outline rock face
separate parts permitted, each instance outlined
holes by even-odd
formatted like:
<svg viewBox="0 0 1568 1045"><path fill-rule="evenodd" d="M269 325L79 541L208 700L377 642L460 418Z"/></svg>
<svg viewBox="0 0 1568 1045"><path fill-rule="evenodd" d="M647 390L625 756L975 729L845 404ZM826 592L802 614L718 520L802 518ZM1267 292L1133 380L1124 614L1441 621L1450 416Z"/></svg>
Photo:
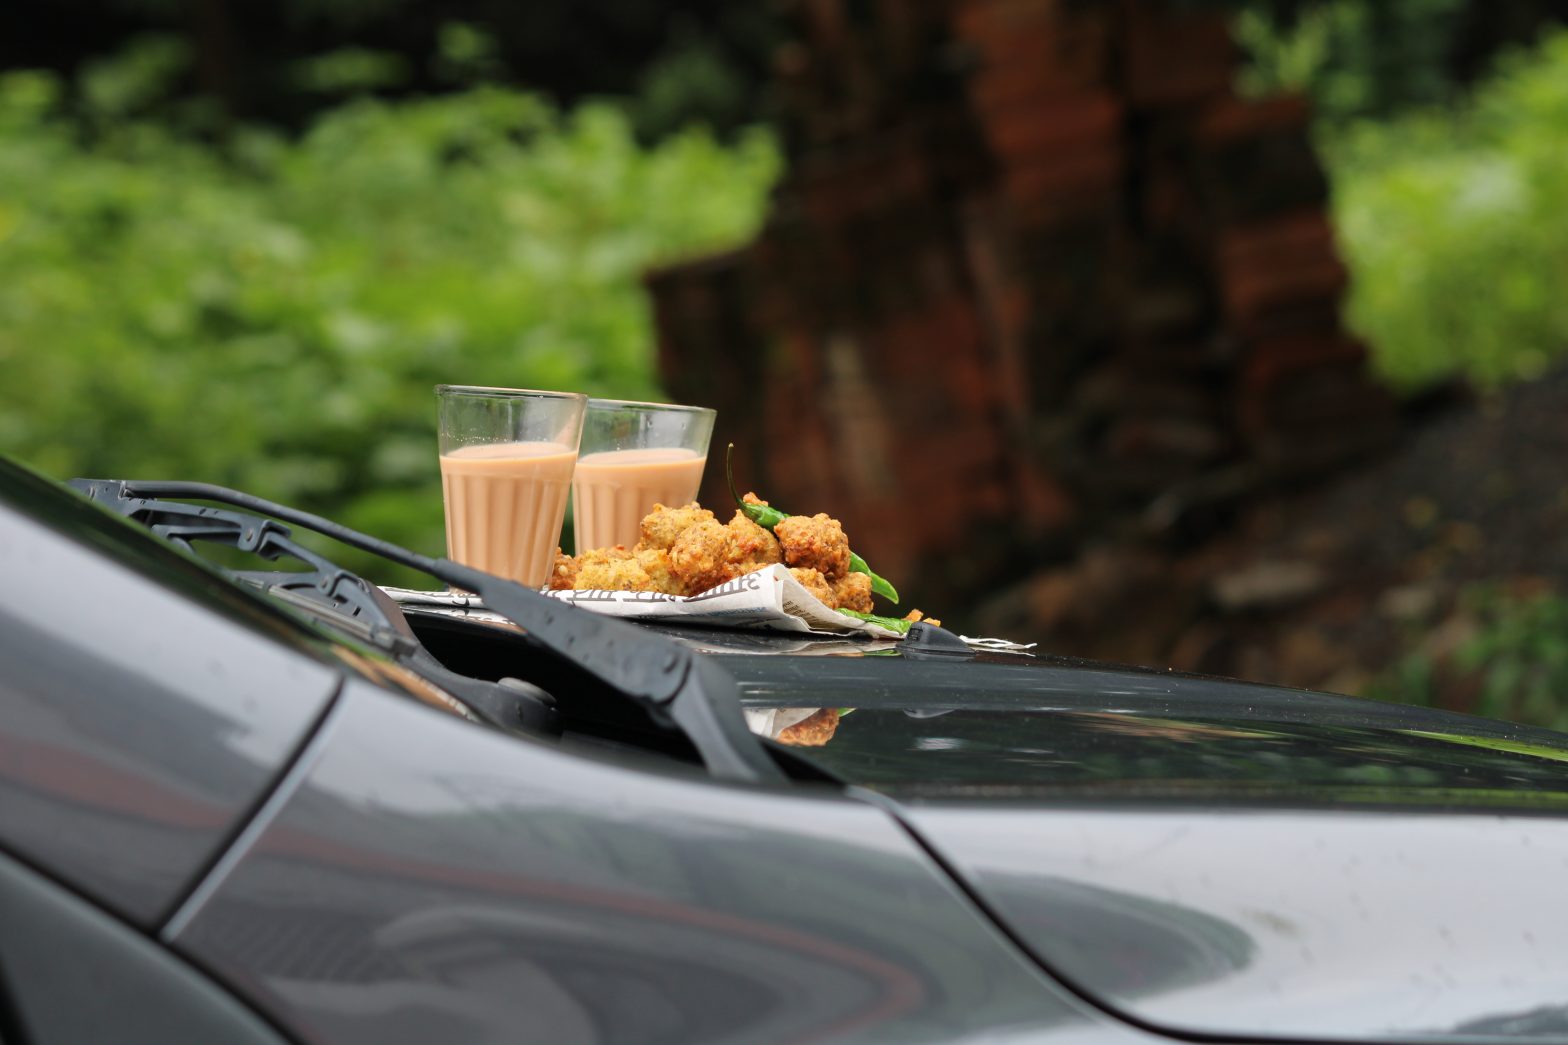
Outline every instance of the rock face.
<svg viewBox="0 0 1568 1045"><path fill-rule="evenodd" d="M798 0L791 8L796 38L776 59L789 166L764 233L749 249L650 274L665 383L675 397L720 409L716 446L734 439L742 482L799 511L831 510L881 573L908 579L920 600L956 599L1126 525L1174 527L1287 478L1335 467L1387 441L1395 417L1388 398L1365 377L1362 348L1339 327L1337 304L1346 280L1325 212L1327 185L1307 136L1308 110L1298 98L1244 101L1230 91L1236 56L1221 11L1163 0L927 0L870 6L835 0ZM711 468L706 500L723 500L721 475Z"/></svg>

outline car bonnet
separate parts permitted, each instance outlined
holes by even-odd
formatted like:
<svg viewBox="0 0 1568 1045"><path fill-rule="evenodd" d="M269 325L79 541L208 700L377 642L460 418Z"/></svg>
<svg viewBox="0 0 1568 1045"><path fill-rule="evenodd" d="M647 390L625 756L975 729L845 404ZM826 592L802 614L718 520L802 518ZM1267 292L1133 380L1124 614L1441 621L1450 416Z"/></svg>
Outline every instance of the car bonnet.
<svg viewBox="0 0 1568 1045"><path fill-rule="evenodd" d="M1041 965L1085 997L1133 1022L1180 1035L1239 1039L1560 1041L1568 1031L1568 911L1555 901L1568 861L1568 739L1556 733L1432 711L1262 686L1043 658L1032 664L995 657L965 663L847 656L825 657L724 658L752 709L809 703L848 708L830 740L800 752L897 816Z"/></svg>

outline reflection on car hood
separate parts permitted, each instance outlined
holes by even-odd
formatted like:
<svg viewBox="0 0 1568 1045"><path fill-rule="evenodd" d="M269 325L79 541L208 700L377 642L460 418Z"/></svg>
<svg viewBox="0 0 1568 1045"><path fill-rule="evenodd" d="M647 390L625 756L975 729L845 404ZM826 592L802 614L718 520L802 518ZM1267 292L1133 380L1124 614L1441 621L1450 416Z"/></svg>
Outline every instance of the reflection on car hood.
<svg viewBox="0 0 1568 1045"><path fill-rule="evenodd" d="M747 707L852 707L829 742L806 753L814 762L845 780L905 800L1024 799L1279 803L1295 806L1342 803L1455 808L1568 809L1568 737L1554 732L1424 709L1223 680L1065 663L938 663L891 658L731 657L724 664L739 680Z"/></svg>

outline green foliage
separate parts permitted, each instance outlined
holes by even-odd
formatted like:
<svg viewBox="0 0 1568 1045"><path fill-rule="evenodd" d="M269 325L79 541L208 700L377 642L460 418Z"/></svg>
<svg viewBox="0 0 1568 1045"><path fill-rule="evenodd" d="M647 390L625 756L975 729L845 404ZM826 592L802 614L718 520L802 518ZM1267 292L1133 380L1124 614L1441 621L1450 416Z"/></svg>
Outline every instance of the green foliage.
<svg viewBox="0 0 1568 1045"><path fill-rule="evenodd" d="M115 59L94 61L87 64L77 86L83 97L88 112L101 119L120 119L137 114L164 100L169 86L191 63L190 46L181 38L164 35L151 35L132 39Z"/></svg>
<svg viewBox="0 0 1568 1045"><path fill-rule="evenodd" d="M668 45L651 61L639 79L632 108L635 125L644 136L659 136L697 113L704 120L720 127L742 125L755 102L747 81L747 75L714 39L689 26L676 28Z"/></svg>
<svg viewBox="0 0 1568 1045"><path fill-rule="evenodd" d="M65 116L63 85L44 73L0 76L0 448L53 475L197 479L223 483L306 508L428 553L442 550L432 385L443 382L568 389L640 399L656 395L649 310L638 277L651 264L736 243L754 232L779 163L770 138L755 132L726 148L698 130L639 147L621 110L603 103L561 115L534 97L492 87L390 104L363 98L328 112L298 141L240 127L221 150L135 114L149 102L148 81L168 72L167 54L135 56L136 71L106 71L78 97L91 109L85 120ZM347 61L318 68L323 85L378 71Z"/></svg>
<svg viewBox="0 0 1568 1045"><path fill-rule="evenodd" d="M1321 115L1332 122L1370 115L1385 115L1406 107L1445 101L1452 89L1446 61L1462 25L1465 0L1321 0L1301 6L1291 19L1280 18L1266 5L1253 5L1238 12L1233 23L1234 35L1249 57L1237 84L1244 93L1265 94L1287 91L1307 93L1313 99Z"/></svg>
<svg viewBox="0 0 1568 1045"><path fill-rule="evenodd" d="M1549 594L1526 599L1511 599L1489 596L1479 609L1484 623L1478 634L1460 648L1456 657L1457 667L1480 678L1481 688L1475 707L1477 714L1568 730L1568 705L1562 698L1568 691L1568 600Z"/></svg>
<svg viewBox="0 0 1568 1045"><path fill-rule="evenodd" d="M1396 386L1413 387L1460 374L1485 385L1537 375L1568 346L1568 296L1562 289L1568 274L1568 181L1561 176L1562 157L1568 154L1568 33L1556 32L1528 52L1509 57L1469 101L1454 109L1419 111L1384 124L1364 124L1328 130L1322 137L1334 184L1336 223L1353 276L1347 319L1373 347L1376 365Z"/></svg>
<svg viewBox="0 0 1568 1045"><path fill-rule="evenodd" d="M1363 687L1360 695L1367 698L1421 706L1435 706L1438 702L1437 664L1432 656L1422 651L1414 651L1401 656Z"/></svg>
<svg viewBox="0 0 1568 1045"><path fill-rule="evenodd" d="M1517 598L1482 585L1463 594L1460 611L1475 619L1474 632L1441 662L1429 652L1415 652L1404 657L1370 687L1368 696L1416 704L1452 703L1444 698L1445 692L1462 693L1467 698L1464 710L1488 717L1568 731L1568 599L1551 593Z"/></svg>
<svg viewBox="0 0 1568 1045"><path fill-rule="evenodd" d="M300 90L322 95L353 94L400 86L409 79L408 64L401 56L362 48L344 48L293 63L290 79Z"/></svg>
<svg viewBox="0 0 1568 1045"><path fill-rule="evenodd" d="M464 22L443 23L438 32L435 64L437 73L448 82L470 84L493 81L505 72L498 56L497 42L492 35L480 27Z"/></svg>

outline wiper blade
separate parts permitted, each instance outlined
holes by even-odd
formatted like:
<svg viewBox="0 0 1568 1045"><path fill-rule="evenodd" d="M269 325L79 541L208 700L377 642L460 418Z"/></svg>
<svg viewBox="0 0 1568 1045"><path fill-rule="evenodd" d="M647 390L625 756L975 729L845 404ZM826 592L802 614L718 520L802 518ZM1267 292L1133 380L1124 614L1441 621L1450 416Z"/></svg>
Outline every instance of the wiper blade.
<svg viewBox="0 0 1568 1045"><path fill-rule="evenodd" d="M194 555L196 543L219 544L249 552L269 561L292 557L309 568L302 570L259 570L219 569L236 582L263 591L291 609L385 653L456 698L475 718L506 731L536 732L550 728L554 715L551 698L536 687L505 686L458 674L445 667L420 642L396 603L377 587L294 541L288 526L256 514L143 497L120 496L124 485L113 481L74 480L70 485Z"/></svg>
<svg viewBox="0 0 1568 1045"><path fill-rule="evenodd" d="M639 705L655 721L683 733L713 776L742 781L779 780L784 774L746 727L735 681L722 668L683 645L621 621L596 615L551 599L520 584L446 559L427 557L312 514L228 488L206 483L75 479L69 485L117 513L136 520L189 549L191 540L215 540L271 558L286 553L314 567L291 590L308 597L339 599L374 629L377 614L396 632L402 614L388 615L379 603L391 601L375 587L294 542L280 519L418 571L479 596L487 608L510 619L544 652ZM180 500L199 500L229 505L272 518L176 503ZM275 578L277 574L240 574L241 579Z"/></svg>

